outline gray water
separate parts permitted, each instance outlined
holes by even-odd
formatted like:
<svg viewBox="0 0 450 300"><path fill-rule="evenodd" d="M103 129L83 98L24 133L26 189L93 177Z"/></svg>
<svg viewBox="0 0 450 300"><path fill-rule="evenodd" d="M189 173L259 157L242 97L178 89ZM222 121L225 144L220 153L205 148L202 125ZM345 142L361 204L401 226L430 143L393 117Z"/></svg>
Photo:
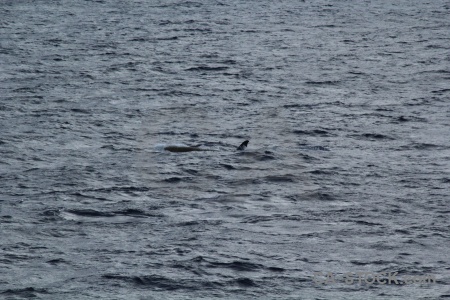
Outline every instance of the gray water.
<svg viewBox="0 0 450 300"><path fill-rule="evenodd" d="M442 299L450 297L449 231L450 143L450 5L448 1L234 1L158 1L4 0L0 2L0 255L0 295L2 299L359 299ZM398 273L398 283L344 282L347 272ZM198 145L213 151L182 153L163 151L165 145ZM335 282L318 283L315 271L335 275ZM408 283L407 276L432 276L436 280ZM251 140L245 152L234 151L245 138Z"/></svg>

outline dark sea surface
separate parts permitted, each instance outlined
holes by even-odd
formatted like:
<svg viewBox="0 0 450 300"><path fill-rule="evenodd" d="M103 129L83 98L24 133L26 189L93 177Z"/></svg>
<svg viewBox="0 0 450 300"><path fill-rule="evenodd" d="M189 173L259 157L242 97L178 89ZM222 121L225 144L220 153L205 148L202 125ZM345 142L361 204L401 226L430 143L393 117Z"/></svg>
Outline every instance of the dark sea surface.
<svg viewBox="0 0 450 300"><path fill-rule="evenodd" d="M450 295L450 1L322 1L213 1L164 1L0 0L0 299L448 299ZM358 280L357 272L394 273L398 282ZM166 145L197 145L213 151L178 153L163 151ZM251 141L244 152L234 150L245 138ZM408 282L408 276L431 279L423 282ZM355 281L344 281L350 271Z"/></svg>

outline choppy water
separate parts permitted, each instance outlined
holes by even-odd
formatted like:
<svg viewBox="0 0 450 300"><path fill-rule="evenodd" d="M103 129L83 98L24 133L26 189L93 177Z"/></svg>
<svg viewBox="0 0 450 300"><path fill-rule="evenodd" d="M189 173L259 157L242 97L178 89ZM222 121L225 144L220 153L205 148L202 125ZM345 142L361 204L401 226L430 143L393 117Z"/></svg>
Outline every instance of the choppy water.
<svg viewBox="0 0 450 300"><path fill-rule="evenodd" d="M438 299L450 297L449 233L450 141L450 4L446 1L137 1L7 1L0 1L0 215L1 225L0 296L5 299L97 299ZM398 277L436 275L436 282L417 284L346 284L341 278L347 272L398 272ZM174 154L160 149L166 144L200 144L215 151ZM334 273L337 281L325 285L314 283L314 272ZM247 151L239 153L234 150L245 139L251 139Z"/></svg>

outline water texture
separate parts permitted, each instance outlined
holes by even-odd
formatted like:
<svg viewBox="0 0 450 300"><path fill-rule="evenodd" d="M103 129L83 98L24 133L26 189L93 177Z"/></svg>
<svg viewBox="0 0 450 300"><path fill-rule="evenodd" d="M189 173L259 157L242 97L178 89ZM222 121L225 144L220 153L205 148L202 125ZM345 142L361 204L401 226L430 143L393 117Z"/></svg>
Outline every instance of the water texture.
<svg viewBox="0 0 450 300"><path fill-rule="evenodd" d="M445 299L450 297L450 207L450 4L446 1L293 1L159 1L5 0L0 2L0 298L5 299L302 299ZM399 284L345 282L342 278L347 272L398 272ZM164 152L165 145L197 145L213 151L178 153ZM407 284L406 276L435 276L436 281ZM317 283L314 272L335 274L335 282ZM234 150L245 138L251 141L244 152Z"/></svg>

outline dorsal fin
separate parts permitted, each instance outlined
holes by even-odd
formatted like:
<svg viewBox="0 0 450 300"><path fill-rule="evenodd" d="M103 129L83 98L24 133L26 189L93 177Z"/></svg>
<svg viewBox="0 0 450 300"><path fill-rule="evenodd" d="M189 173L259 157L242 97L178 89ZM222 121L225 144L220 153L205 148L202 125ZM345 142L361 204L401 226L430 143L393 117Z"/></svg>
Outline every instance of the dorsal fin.
<svg viewBox="0 0 450 300"><path fill-rule="evenodd" d="M249 140L245 140L237 149L238 150L243 150L248 146Z"/></svg>

